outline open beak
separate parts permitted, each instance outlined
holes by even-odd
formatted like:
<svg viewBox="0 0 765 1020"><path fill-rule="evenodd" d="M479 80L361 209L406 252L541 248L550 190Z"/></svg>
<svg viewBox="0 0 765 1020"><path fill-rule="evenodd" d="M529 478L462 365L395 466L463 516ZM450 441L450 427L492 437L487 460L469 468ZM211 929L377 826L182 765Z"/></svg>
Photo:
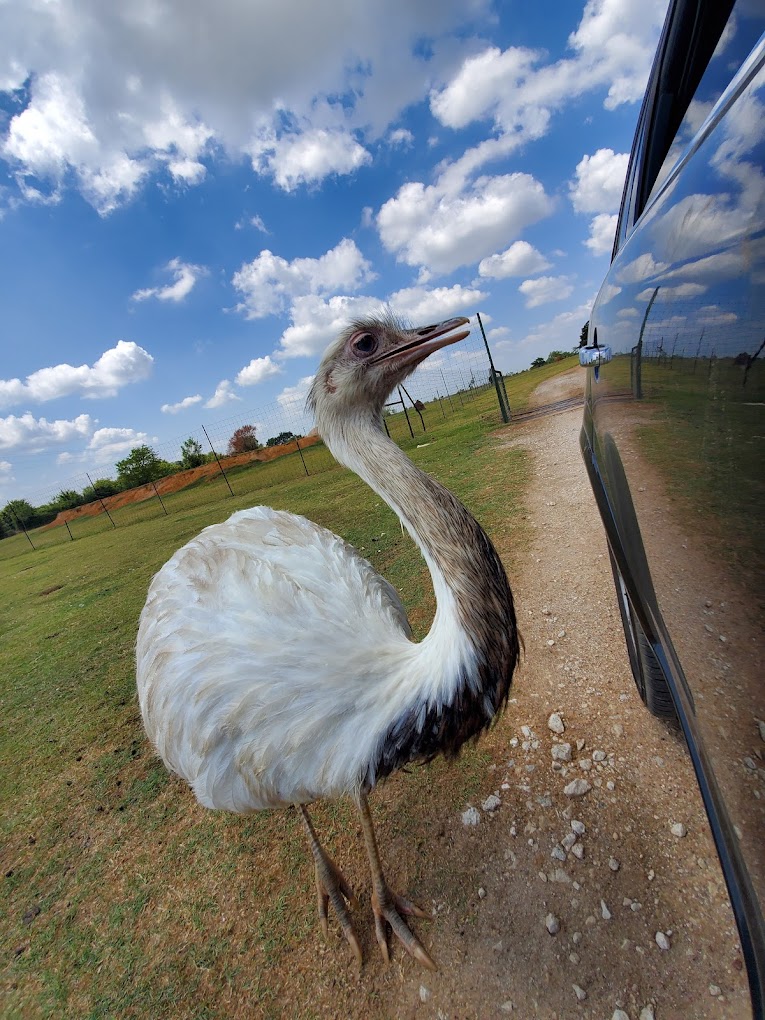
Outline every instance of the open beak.
<svg viewBox="0 0 765 1020"><path fill-rule="evenodd" d="M409 339L397 347L388 350L368 363L375 364L388 362L399 368L413 364L417 365L435 351L443 347L460 341L469 335L469 328L455 333L451 332L469 323L469 319L465 317L455 317L433 325L406 331Z"/></svg>

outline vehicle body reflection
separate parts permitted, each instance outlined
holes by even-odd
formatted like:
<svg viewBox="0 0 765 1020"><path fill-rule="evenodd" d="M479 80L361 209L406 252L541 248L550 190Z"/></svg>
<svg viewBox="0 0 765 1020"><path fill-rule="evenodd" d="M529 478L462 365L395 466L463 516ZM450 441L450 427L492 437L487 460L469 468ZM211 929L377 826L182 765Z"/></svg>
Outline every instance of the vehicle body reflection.
<svg viewBox="0 0 765 1020"><path fill-rule="evenodd" d="M762 1016L765 976L765 702L762 650L763 567L765 560L765 87L765 12L761 3L674 3L670 10L636 133L611 267L596 300L580 361L588 367L582 448L608 538L631 665L642 697L655 715L678 715L691 752L737 919L750 978L755 1016Z"/></svg>

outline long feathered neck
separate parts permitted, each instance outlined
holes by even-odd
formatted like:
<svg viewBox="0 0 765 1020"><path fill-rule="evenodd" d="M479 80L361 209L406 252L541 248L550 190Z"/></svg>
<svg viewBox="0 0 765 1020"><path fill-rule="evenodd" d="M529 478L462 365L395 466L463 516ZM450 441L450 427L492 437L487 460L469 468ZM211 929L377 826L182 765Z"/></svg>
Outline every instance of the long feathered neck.
<svg viewBox="0 0 765 1020"><path fill-rule="evenodd" d="M353 470L393 508L419 547L431 573L438 608L429 634L416 648L411 666L412 705L387 736L375 767L372 782L410 760L426 760L441 752L449 756L456 754L463 742L485 730L506 700L519 649L512 594L501 561L485 533L465 507L451 492L418 468L383 432L380 417L372 413L345 420L322 434L337 460Z"/></svg>

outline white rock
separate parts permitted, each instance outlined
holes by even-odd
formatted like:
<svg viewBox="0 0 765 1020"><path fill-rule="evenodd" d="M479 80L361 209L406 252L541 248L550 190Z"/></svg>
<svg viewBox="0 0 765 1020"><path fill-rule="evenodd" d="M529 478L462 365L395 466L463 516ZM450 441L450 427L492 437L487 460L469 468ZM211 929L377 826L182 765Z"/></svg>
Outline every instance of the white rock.
<svg viewBox="0 0 765 1020"><path fill-rule="evenodd" d="M556 935L560 930L560 923L558 918L553 913L548 913L545 919L545 925L550 935Z"/></svg>
<svg viewBox="0 0 765 1020"><path fill-rule="evenodd" d="M585 740L580 738L576 740L576 747L577 751L581 751L584 748L585 744Z"/></svg>
<svg viewBox="0 0 765 1020"><path fill-rule="evenodd" d="M467 810L461 815L463 826L474 826L479 824L480 820L480 813L475 807L469 806Z"/></svg>
<svg viewBox="0 0 765 1020"><path fill-rule="evenodd" d="M570 824L573 831L575 833L579 836L583 835L586 831L585 825L581 820L573 819Z"/></svg>
<svg viewBox="0 0 765 1020"><path fill-rule="evenodd" d="M561 843L565 851L569 852L572 848L576 842L577 838L576 834L574 832L570 832L565 835L561 841Z"/></svg>
<svg viewBox="0 0 765 1020"><path fill-rule="evenodd" d="M566 861L566 854L564 850L557 844L552 850L550 856L554 859L561 861Z"/></svg>
<svg viewBox="0 0 765 1020"><path fill-rule="evenodd" d="M571 849L571 853L579 860L583 859L585 851L584 850L584 846L580 843L576 843Z"/></svg>
<svg viewBox="0 0 765 1020"><path fill-rule="evenodd" d="M562 734L565 730L565 725L559 713L555 712L549 716L547 724L549 729L556 734Z"/></svg>
<svg viewBox="0 0 765 1020"><path fill-rule="evenodd" d="M758 728L760 737L763 742L765 742L765 721L758 721Z"/></svg>
<svg viewBox="0 0 765 1020"><path fill-rule="evenodd" d="M653 1006L649 1004L641 1010L639 1020L655 1020L655 1016Z"/></svg>
<svg viewBox="0 0 765 1020"><path fill-rule="evenodd" d="M592 761L587 758L579 760L578 764L580 768L584 771L590 771L592 767Z"/></svg>
<svg viewBox="0 0 765 1020"><path fill-rule="evenodd" d="M617 872L620 867L620 862L616 859L614 857L610 857L608 862L608 866L612 871Z"/></svg>
<svg viewBox="0 0 765 1020"><path fill-rule="evenodd" d="M572 935L572 940L575 945L577 945L581 942L582 936L581 932L576 931Z"/></svg>
<svg viewBox="0 0 765 1020"><path fill-rule="evenodd" d="M567 762L571 761L572 755L571 743L561 742L552 745L551 753L554 761L563 762Z"/></svg>
<svg viewBox="0 0 765 1020"><path fill-rule="evenodd" d="M521 732L524 738L529 739L533 736L531 728L527 725L521 725Z"/></svg>
<svg viewBox="0 0 765 1020"><path fill-rule="evenodd" d="M605 752L601 750L594 750L592 756L593 761L598 762L603 762L607 757Z"/></svg>
<svg viewBox="0 0 765 1020"><path fill-rule="evenodd" d="M711 996L716 997L720 996L723 993L720 987L714 984L709 984L709 992Z"/></svg>
<svg viewBox="0 0 765 1020"><path fill-rule="evenodd" d="M685 825L680 822L676 822L671 825L671 831L673 835L679 838L683 837L687 834L687 830Z"/></svg>
<svg viewBox="0 0 765 1020"><path fill-rule="evenodd" d="M577 984L573 984L572 986L577 999L581 1002L587 998L587 992Z"/></svg>
<svg viewBox="0 0 765 1020"><path fill-rule="evenodd" d="M547 876L550 882L565 884L571 883L571 878L565 870L561 868L554 868Z"/></svg>
<svg viewBox="0 0 765 1020"><path fill-rule="evenodd" d="M478 895L481 900L485 899L485 898L487 894L485 888L481 887L479 887L478 891Z"/></svg>
<svg viewBox="0 0 765 1020"><path fill-rule="evenodd" d="M573 797L581 797L588 793L592 788L590 783L585 778L579 778L574 780L565 786L563 791L566 796Z"/></svg>
<svg viewBox="0 0 765 1020"><path fill-rule="evenodd" d="M610 920L612 916L610 911L603 899L602 898L600 902L601 910L601 915L604 920Z"/></svg>
<svg viewBox="0 0 765 1020"><path fill-rule="evenodd" d="M665 951L669 950L670 946L670 942L666 934L662 931L658 931L655 935L655 940L660 949Z"/></svg>
<svg viewBox="0 0 765 1020"><path fill-rule="evenodd" d="M424 985L420 985L419 991L419 995L421 1002L425 1003L430 999L431 993L429 989Z"/></svg>
<svg viewBox="0 0 765 1020"><path fill-rule="evenodd" d="M486 812L493 812L501 806L501 799L495 793L486 798L482 804L482 809Z"/></svg>
<svg viewBox="0 0 765 1020"><path fill-rule="evenodd" d="M629 1016L624 1010L617 1008L612 1015L611 1020L630 1020Z"/></svg>
<svg viewBox="0 0 765 1020"><path fill-rule="evenodd" d="M575 952L571 952L569 955L569 960L575 965L579 964L580 960L579 954Z"/></svg>
<svg viewBox="0 0 765 1020"><path fill-rule="evenodd" d="M501 1004L500 1009L503 1012L508 1013L513 1012L514 1008L514 1004L511 1000L507 1000Z"/></svg>

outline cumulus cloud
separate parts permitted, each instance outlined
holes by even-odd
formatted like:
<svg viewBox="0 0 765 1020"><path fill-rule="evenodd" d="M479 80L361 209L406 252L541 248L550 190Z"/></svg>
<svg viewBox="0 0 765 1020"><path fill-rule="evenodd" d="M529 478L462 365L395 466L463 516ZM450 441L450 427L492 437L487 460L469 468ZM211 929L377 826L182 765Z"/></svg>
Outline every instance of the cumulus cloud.
<svg viewBox="0 0 765 1020"><path fill-rule="evenodd" d="M203 399L202 395L197 394L189 396L174 404L162 404L161 409L162 413L171 414L173 415L201 403Z"/></svg>
<svg viewBox="0 0 765 1020"><path fill-rule="evenodd" d="M0 419L0 450L22 449L25 453L39 453L57 446L88 438L92 432L93 422L89 415L83 413L72 420L59 419L50 421L43 417L36 419L29 411L20 416L11 415Z"/></svg>
<svg viewBox="0 0 765 1020"><path fill-rule="evenodd" d="M410 147L414 141L414 135L409 129L399 128L390 132L388 136L388 141L391 146L398 147Z"/></svg>
<svg viewBox="0 0 765 1020"><path fill-rule="evenodd" d="M590 225L590 235L584 243L594 255L610 254L613 246L619 216L600 213L593 218Z"/></svg>
<svg viewBox="0 0 765 1020"><path fill-rule="evenodd" d="M480 262L478 270L480 276L496 279L512 277L530 276L549 268L551 264L544 258L539 251L526 241L520 240L515 242L503 252L489 256Z"/></svg>
<svg viewBox="0 0 765 1020"><path fill-rule="evenodd" d="M568 281L568 277L564 276L556 277L545 276L526 280L517 288L526 298L526 308L533 308L550 302L567 298L573 291L573 287Z"/></svg>
<svg viewBox="0 0 765 1020"><path fill-rule="evenodd" d="M300 378L296 385L285 387L277 397L279 404L286 410L294 412L298 414L302 414L307 396L314 378L313 374Z"/></svg>
<svg viewBox="0 0 765 1020"><path fill-rule="evenodd" d="M619 209L629 158L629 153L615 153L609 148L601 148L591 155L584 155L575 170L575 180L570 183L569 192L572 203L576 212L593 213L611 213Z"/></svg>
<svg viewBox="0 0 765 1020"><path fill-rule="evenodd" d="M204 408L213 409L224 406L229 403L241 400L239 396L233 392L231 381L224 379L217 386L213 396L204 403Z"/></svg>
<svg viewBox="0 0 765 1020"><path fill-rule="evenodd" d="M491 119L497 131L507 138L515 137L517 144L539 137L547 131L552 115L572 99L596 88L608 87L604 105L608 109L641 99L651 65L657 38L666 10L665 0L649 0L639 6L627 0L588 0L580 24L567 40L571 55L549 64L543 52L521 47L510 47L504 51L493 45L466 58L453 78L443 87L431 92L431 108L435 117L448 127L461 128L477 120Z"/></svg>
<svg viewBox="0 0 765 1020"><path fill-rule="evenodd" d="M183 262L177 257L170 260L164 268L173 276L173 282L162 287L145 288L137 290L132 296L132 300L138 302L153 298L162 301L172 301L178 303L188 296L199 278L208 272L205 267Z"/></svg>
<svg viewBox="0 0 765 1020"><path fill-rule="evenodd" d="M509 238L553 212L553 203L538 180L523 172L491 177L481 176L473 182L449 176L448 168L434 185L427 186L420 182L410 182L402 186L396 195L384 204L377 215L377 225L383 245L401 261L413 266L422 266L443 273L474 263L494 252Z"/></svg>
<svg viewBox="0 0 765 1020"><path fill-rule="evenodd" d="M269 130L263 137L253 141L249 148L253 168L257 173L271 175L278 186L289 193L302 184L314 184L331 175L348 174L371 161L371 155L348 131L341 129L309 128L300 133L291 133L278 137Z"/></svg>
<svg viewBox="0 0 765 1020"><path fill-rule="evenodd" d="M152 440L146 433L137 431L131 428L109 427L97 429L93 434L87 446L89 458L98 464L104 464L112 462L130 452L135 447L149 444Z"/></svg>
<svg viewBox="0 0 765 1020"><path fill-rule="evenodd" d="M455 286L429 289L424 287L414 287L402 289L392 294L390 298L390 303L395 312L412 322L415 327L448 318L458 314L468 314L474 311L477 304L486 298L486 294L478 289Z"/></svg>
<svg viewBox="0 0 765 1020"><path fill-rule="evenodd" d="M114 397L124 386L147 379L152 370L153 356L132 341L119 340L114 347L108 350L92 365L72 366L66 363L37 370L23 381L19 379L0 380L0 406L12 406L26 401L43 402L74 394L87 398L99 398Z"/></svg>
<svg viewBox="0 0 765 1020"><path fill-rule="evenodd" d="M364 258L353 240L345 238L337 246L318 258L298 258L290 262L268 250L263 250L252 262L244 264L233 276L232 284L244 299L237 306L237 310L242 312L250 319L281 313L286 309L290 301L308 294L325 294L340 290L355 290L365 282L374 278L370 263Z"/></svg>
<svg viewBox="0 0 765 1020"><path fill-rule="evenodd" d="M282 367L272 360L271 355L254 359L237 374L235 381L237 385L243 386L254 385L274 376L280 374L284 371Z"/></svg>

